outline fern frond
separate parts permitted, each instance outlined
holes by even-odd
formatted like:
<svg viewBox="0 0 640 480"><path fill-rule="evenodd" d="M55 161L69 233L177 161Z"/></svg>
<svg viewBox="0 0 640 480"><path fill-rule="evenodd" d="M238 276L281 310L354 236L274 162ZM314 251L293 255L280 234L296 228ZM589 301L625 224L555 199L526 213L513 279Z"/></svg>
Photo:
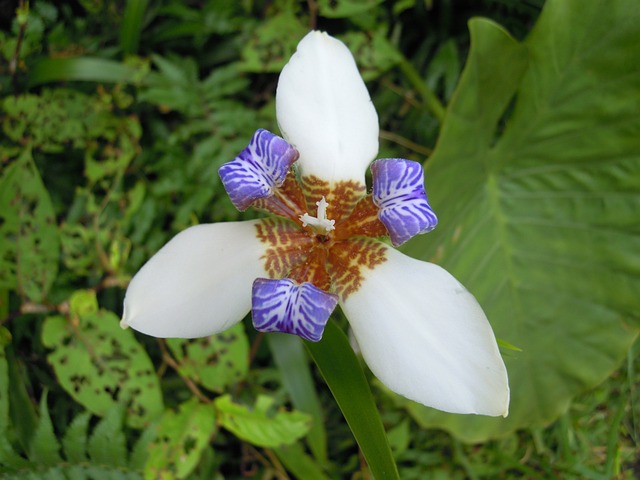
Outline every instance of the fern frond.
<svg viewBox="0 0 640 480"><path fill-rule="evenodd" d="M76 416L66 430L62 443L65 456L70 463L79 463L87 460L86 448L87 440L87 433L91 416L91 412L85 411Z"/></svg>
<svg viewBox="0 0 640 480"><path fill-rule="evenodd" d="M78 464L73 465L61 464L61 465L45 468L41 467L30 470L21 470L1 476L2 480L117 480L144 480L141 472L135 471L104 465Z"/></svg>
<svg viewBox="0 0 640 480"><path fill-rule="evenodd" d="M127 457L126 438L122 429L124 416L124 409L121 405L111 409L95 428L88 442L88 452L93 463L125 467L127 464Z"/></svg>
<svg viewBox="0 0 640 480"><path fill-rule="evenodd" d="M152 442L157 437L157 424L154 424L144 430L134 445L129 460L129 467L133 469L143 469L149 455L149 447Z"/></svg>
<svg viewBox="0 0 640 480"><path fill-rule="evenodd" d="M40 406L40 418L29 447L28 457L33 462L50 466L58 464L62 461L59 453L60 445L56 437L48 410L47 401L48 392L45 391L41 397Z"/></svg>

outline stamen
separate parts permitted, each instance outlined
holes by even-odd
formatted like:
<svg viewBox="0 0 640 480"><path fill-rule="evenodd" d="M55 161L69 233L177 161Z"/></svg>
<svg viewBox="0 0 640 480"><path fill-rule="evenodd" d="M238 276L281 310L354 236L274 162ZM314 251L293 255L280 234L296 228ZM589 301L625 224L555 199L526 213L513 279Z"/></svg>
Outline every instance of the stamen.
<svg viewBox="0 0 640 480"><path fill-rule="evenodd" d="M329 205L326 201L325 197L323 196L320 201L316 202L317 207L317 215L315 218L307 213L299 216L299 218L302 222L303 227L309 226L319 233L328 233L335 229L335 220L326 219L326 210Z"/></svg>

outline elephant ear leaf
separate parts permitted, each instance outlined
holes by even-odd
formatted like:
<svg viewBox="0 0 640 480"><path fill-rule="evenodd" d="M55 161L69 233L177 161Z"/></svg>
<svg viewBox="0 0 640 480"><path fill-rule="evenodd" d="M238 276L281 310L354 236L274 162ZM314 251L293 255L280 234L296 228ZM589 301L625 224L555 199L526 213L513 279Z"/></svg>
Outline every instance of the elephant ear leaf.
<svg viewBox="0 0 640 480"><path fill-rule="evenodd" d="M640 202L640 51L630 46L640 44L640 11L631 0L585 3L578 0L549 0L531 34L521 44L489 20L475 19L470 22L472 45L467 64L450 105L435 152L425 168L430 201L440 220L439 228L429 235L414 240L405 247L407 254L440 264L454 274L479 299L500 339L522 350L505 354L512 392L510 415L505 419L455 416L408 403L407 407L422 426L441 427L468 441L481 441L525 427L545 425L564 412L575 395L600 383L617 368L637 335L639 326L640 242L638 217Z"/></svg>

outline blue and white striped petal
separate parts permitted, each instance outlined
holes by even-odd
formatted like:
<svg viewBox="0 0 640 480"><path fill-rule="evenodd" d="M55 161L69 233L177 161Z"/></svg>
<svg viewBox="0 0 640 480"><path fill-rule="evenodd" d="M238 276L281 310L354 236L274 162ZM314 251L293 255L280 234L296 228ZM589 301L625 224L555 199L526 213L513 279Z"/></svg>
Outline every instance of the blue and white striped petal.
<svg viewBox="0 0 640 480"><path fill-rule="evenodd" d="M425 233L434 229L437 224L437 217L428 203L424 185L423 169L418 162L402 159L381 159L373 162L371 168L373 179L373 201L379 208L378 218L384 224L388 231L393 245L398 246L406 242L415 235Z"/></svg>
<svg viewBox="0 0 640 480"><path fill-rule="evenodd" d="M297 150L282 138L264 129L260 129L255 132L250 143L233 161L226 163L220 167L219 172L223 184L233 204L241 211L247 209L254 201L271 196L274 189L282 185L290 167L297 160L299 155Z"/></svg>
<svg viewBox="0 0 640 480"><path fill-rule="evenodd" d="M252 301L252 318L255 328L262 332L278 332L294 334L311 341L316 342L320 340L327 322L338 301L337 295L328 293L307 282L298 284L290 279L268 279L258 278L253 282Z"/></svg>

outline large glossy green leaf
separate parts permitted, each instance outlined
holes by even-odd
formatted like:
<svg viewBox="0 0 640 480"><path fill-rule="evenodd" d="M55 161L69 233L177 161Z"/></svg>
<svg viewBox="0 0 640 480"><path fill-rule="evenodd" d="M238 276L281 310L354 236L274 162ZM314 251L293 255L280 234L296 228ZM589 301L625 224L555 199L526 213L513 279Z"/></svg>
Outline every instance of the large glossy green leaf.
<svg viewBox="0 0 640 480"><path fill-rule="evenodd" d="M443 265L473 292L483 306L499 338L523 350L505 354L512 392L510 417L501 419L443 414L412 404L408 407L422 425L444 428L471 442L501 435L522 427L546 424L567 409L572 396L603 381L619 364L637 334L640 315L640 59L640 12L635 1L582 2L578 0L550 0L529 37L520 45L499 27L486 20L476 19L470 23L472 47L461 81L450 105L437 147L426 168L427 188L441 224L433 233L414 241L406 247L408 254ZM514 93L516 97L512 115L508 109Z"/></svg>
<svg viewBox="0 0 640 480"><path fill-rule="evenodd" d="M367 380L360 364L346 336L333 321L329 321L323 334L323 339L318 343L304 342L330 389L350 428L374 477L378 480L399 479L399 474L386 435L384 428Z"/></svg>

